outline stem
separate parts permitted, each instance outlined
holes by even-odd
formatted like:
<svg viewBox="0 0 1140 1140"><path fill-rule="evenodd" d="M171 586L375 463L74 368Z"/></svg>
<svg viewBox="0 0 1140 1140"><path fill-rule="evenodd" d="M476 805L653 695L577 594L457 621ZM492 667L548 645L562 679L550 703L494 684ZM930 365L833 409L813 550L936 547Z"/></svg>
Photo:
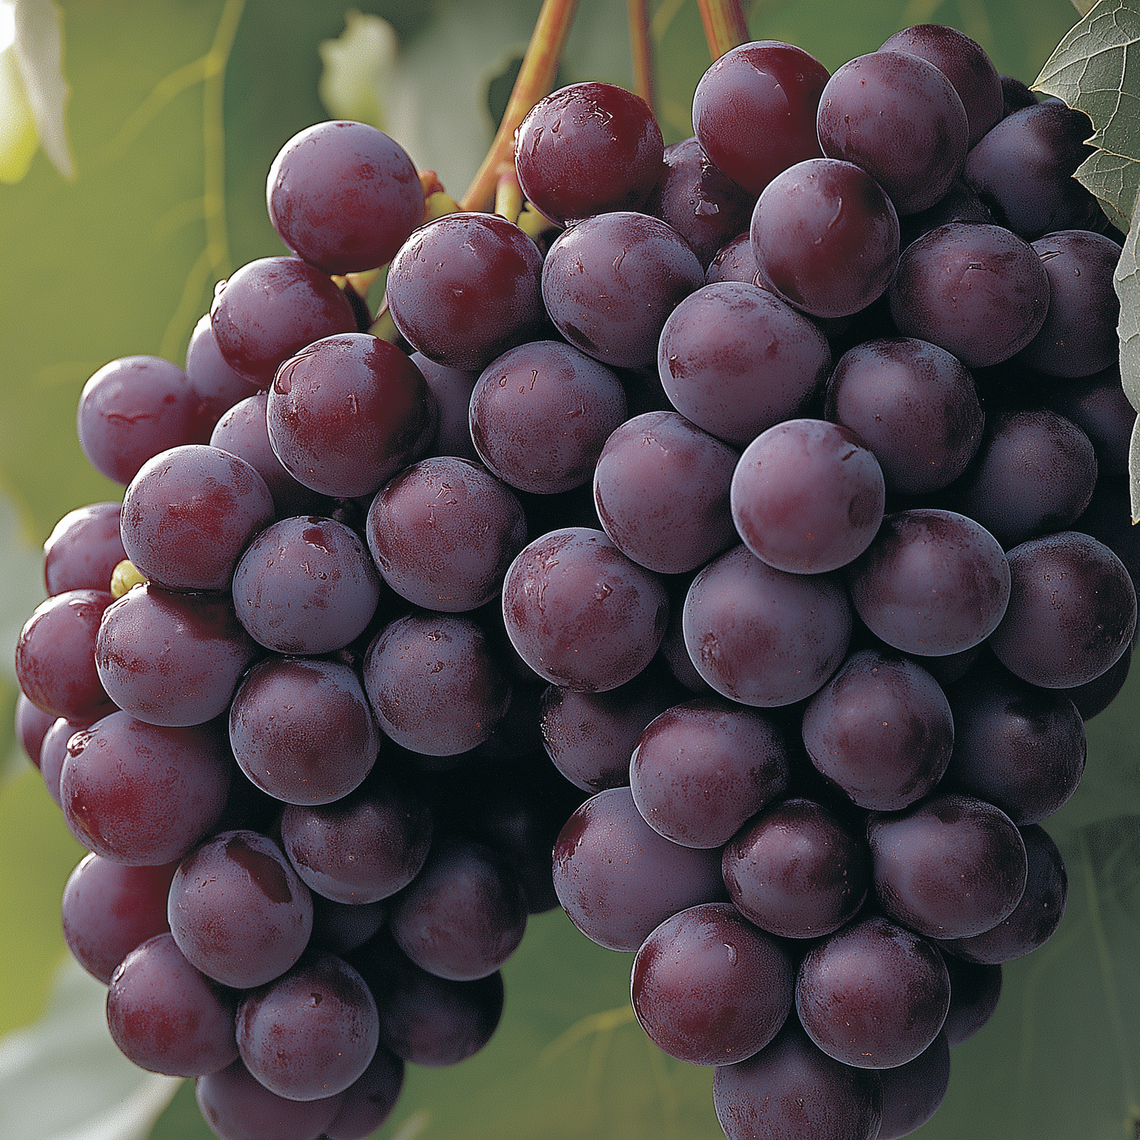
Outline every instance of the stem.
<svg viewBox="0 0 1140 1140"><path fill-rule="evenodd" d="M627 8L630 32L631 50L636 92L656 114L653 68L653 51L650 33L650 20L647 0L627 0Z"/></svg>
<svg viewBox="0 0 1140 1140"><path fill-rule="evenodd" d="M733 48L749 41L750 37L740 0L698 0L705 33L711 55L714 61Z"/></svg>
<svg viewBox="0 0 1140 1140"><path fill-rule="evenodd" d="M524 198L518 178L513 166L503 169L497 182L494 212L509 221L516 224L522 211L524 203Z"/></svg>
<svg viewBox="0 0 1140 1140"><path fill-rule="evenodd" d="M514 134L523 119L536 102L550 91L577 7L577 0L544 0L538 19L506 109L491 147L474 179L461 200L462 210L481 211L491 202L502 168L513 164Z"/></svg>

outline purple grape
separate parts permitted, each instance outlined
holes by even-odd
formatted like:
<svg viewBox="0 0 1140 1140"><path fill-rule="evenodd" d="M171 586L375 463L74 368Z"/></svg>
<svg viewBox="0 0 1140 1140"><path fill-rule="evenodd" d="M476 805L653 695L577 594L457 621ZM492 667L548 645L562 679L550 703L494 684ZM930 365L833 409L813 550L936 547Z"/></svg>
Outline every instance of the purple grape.
<svg viewBox="0 0 1140 1140"><path fill-rule="evenodd" d="M694 578L686 597L683 614L684 637L688 652L699 673L718 693L746 705L768 707L792 704L809 696L822 686L847 654L853 618L841 583L834 576L789 574L765 565L744 546L737 546L707 566Z"/></svg>
<svg viewBox="0 0 1140 1140"><path fill-rule="evenodd" d="M641 209L661 176L664 145L661 132L650 107L639 96L611 83L589 82L568 85L539 100L522 121L515 134L515 164L523 193L544 215L561 224L610 211Z"/></svg>
<svg viewBox="0 0 1140 1140"><path fill-rule="evenodd" d="M890 1068L907 1063L921 1054L935 1040L947 1015L950 997L949 976L942 956L932 943L884 918L873 915L847 926L812 948L801 963L796 981L796 1010L806 1032L825 1054L847 1065L873 1069Z"/></svg>
<svg viewBox="0 0 1140 1140"><path fill-rule="evenodd" d="M631 971L631 1000L637 1019L652 1041L667 1054L692 1064L721 1065L744 1060L768 1045L784 1023L793 1003L794 969L790 956L777 940L750 925L730 904L708 903L683 910L657 926L638 950Z"/></svg>
<svg viewBox="0 0 1140 1140"><path fill-rule="evenodd" d="M722 855L722 874L728 893L738 910L752 923L762 929L785 938L818 938L838 930L858 912L866 897L870 881L870 865L866 846L826 807L809 799L795 798L778 803L745 825L727 844Z"/></svg>
<svg viewBox="0 0 1140 1140"><path fill-rule="evenodd" d="M133 588L105 610L95 645L96 666L105 689L118 706L139 720L166 726L183 726L206 723L227 711L241 675L258 654L258 648L238 621L230 598L179 594L146 584Z"/></svg>
<svg viewBox="0 0 1140 1140"><path fill-rule="evenodd" d="M237 764L251 781L274 798L292 804L322 804L341 799L361 784L375 763L382 739L356 672L340 662L302 658L270 657L255 664L241 682L229 711L229 739Z"/></svg>
<svg viewBox="0 0 1140 1140"><path fill-rule="evenodd" d="M950 1046L943 1030L919 1056L900 1066L882 1070L880 1074L883 1090L883 1118L877 1140L891 1140L908 1135L933 1117L945 1096L950 1078Z"/></svg>
<svg viewBox="0 0 1140 1140"><path fill-rule="evenodd" d="M921 934L943 940L966 937L988 930L1011 914L1025 891L1027 862L1024 843L1015 825L1000 809L973 797L956 794L937 794L903 813L873 815L866 826L872 854L875 887L879 903L888 915Z"/></svg>
<svg viewBox="0 0 1140 1140"><path fill-rule="evenodd" d="M267 429L273 452L295 480L324 495L347 498L369 495L418 456L435 430L436 410L423 376L409 358L396 347L369 334L351 332L311 342L284 362L273 379L266 405Z"/></svg>
<svg viewBox="0 0 1140 1140"><path fill-rule="evenodd" d="M469 423L470 396L478 376L477 372L440 365L417 352L412 354L411 360L419 369L438 408L438 428L434 441L427 450L431 456L455 456L476 461L480 460L471 438Z"/></svg>
<svg viewBox="0 0 1140 1140"><path fill-rule="evenodd" d="M120 504L116 502L99 502L69 512L60 519L44 544L44 580L49 597L75 588L107 591L116 565L126 557L120 534Z"/></svg>
<svg viewBox="0 0 1140 1140"><path fill-rule="evenodd" d="M255 385L232 369L220 353L208 313L200 318L191 334L186 352L185 373L199 402L197 415L203 426L211 430L228 409L254 394Z"/></svg>
<svg viewBox="0 0 1140 1140"><path fill-rule="evenodd" d="M121 530L125 552L140 573L153 583L174 590L219 591L228 589L239 558L252 537L274 520L274 505L270 491L257 471L239 457L206 445L192 445L164 451L145 463L128 486L122 505Z"/></svg>
<svg viewBox="0 0 1140 1140"><path fill-rule="evenodd" d="M944 957L948 970L951 987L951 998L949 1010L943 1030L951 1047L960 1044L974 1035L985 1025L997 1007L1002 987L1002 969L1000 965L982 965L969 962L947 953Z"/></svg>
<svg viewBox="0 0 1140 1140"><path fill-rule="evenodd" d="M752 284L755 280L758 267L751 249L750 235L746 230L723 245L716 253L706 270L706 284L712 284L724 281L735 281Z"/></svg>
<svg viewBox="0 0 1140 1140"><path fill-rule="evenodd" d="M282 851L271 839L251 831L239 829L219 833L194 850L178 867L169 890L168 915L171 932L180 950L197 970L231 988L250 988L263 985L284 974L301 958L312 929L312 905L310 893L291 867Z"/></svg>
<svg viewBox="0 0 1140 1140"><path fill-rule="evenodd" d="M268 172L266 196L270 220L287 247L329 274L345 274L362 271L385 265L424 217L424 191L411 158L397 142L375 128L359 122L331 121L310 126L289 139L277 154Z"/></svg>
<svg viewBox="0 0 1140 1140"><path fill-rule="evenodd" d="M751 193L759 194L778 174L795 163L821 155L816 130L816 116L820 97L829 75L826 68L805 51L789 44L773 41L757 41L732 48L713 63L698 82L693 99L693 127L703 151L721 171Z"/></svg>
<svg viewBox="0 0 1140 1140"><path fill-rule="evenodd" d="M405 1063L384 1047L379 1046L368 1068L344 1093L342 1102L332 1122L323 1132L327 1140L365 1140L387 1119L395 1105L403 1085Z"/></svg>
<svg viewBox="0 0 1140 1140"><path fill-rule="evenodd" d="M781 725L769 714L742 708L716 697L689 701L666 710L650 722L639 737L629 765L630 788L635 805L645 821L665 838L689 848L720 848L754 815L787 790L791 748Z"/></svg>
<svg viewBox="0 0 1140 1140"><path fill-rule="evenodd" d="M384 900L371 903L339 903L313 892L312 898L314 910L313 930L309 945L342 956L362 946L382 928L387 917L388 906Z"/></svg>
<svg viewBox="0 0 1140 1140"><path fill-rule="evenodd" d="M63 766L70 752L78 753L86 743L86 735L77 737L74 750L68 748L72 739L95 723L89 720L73 721L61 717L53 720L41 743L39 767L46 789L57 806L61 806L60 793L60 780Z"/></svg>
<svg viewBox="0 0 1140 1140"><path fill-rule="evenodd" d="M41 751L44 738L57 719L52 713L40 709L21 691L17 696L14 723L16 736L29 759L37 768L41 767Z"/></svg>
<svg viewBox="0 0 1140 1140"><path fill-rule="evenodd" d="M239 1056L234 1027L236 996L208 980L187 962L169 933L159 933L129 952L113 973L107 998L107 1020L109 1031L117 1046L133 1063L152 1072L185 1077L210 1074L231 1065Z"/></svg>
<svg viewBox="0 0 1140 1140"><path fill-rule="evenodd" d="M1130 441L1136 414L1123 391L1118 367L1114 366L1100 373L1074 382L1063 381L1048 395L1047 402L1050 407L1077 425L1093 443L1100 475L1118 476L1126 474Z"/></svg>

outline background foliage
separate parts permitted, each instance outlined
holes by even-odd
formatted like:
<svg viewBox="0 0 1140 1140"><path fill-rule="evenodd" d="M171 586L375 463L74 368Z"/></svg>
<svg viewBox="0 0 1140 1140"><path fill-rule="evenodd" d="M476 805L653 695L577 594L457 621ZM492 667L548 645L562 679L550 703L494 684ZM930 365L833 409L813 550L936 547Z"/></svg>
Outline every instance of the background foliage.
<svg viewBox="0 0 1140 1140"><path fill-rule="evenodd" d="M66 115L76 176L68 182L41 152L18 181L0 185L0 568L5 585L0 621L8 646L42 594L38 549L57 518L76 505L121 495L86 465L75 437L75 405L84 380L110 358L156 352L181 363L189 330L208 306L214 282L248 259L283 252L264 211L264 176L277 149L297 130L331 114L359 114L383 125L458 195L484 151L539 5L536 0L377 0L350 6L331 0L63 0L64 73L72 91ZM1006 993L990 1027L955 1053L950 1096L921 1135L929 1140L1123 1140L1136 1135L1140 1098L1140 785L1135 744L1140 674L1109 711L1090 724L1089 768L1081 791L1049 826L1069 861L1070 904L1060 931L1043 951L1006 968ZM718 1140L708 1072L672 1061L648 1044L628 1010L628 957L594 948L557 913L537 918L505 972L509 1004L500 1030L486 1051L451 1071L410 1070L404 1097L380 1135L387 1140L580 1140ZM196 1113L191 1086L168 1082L119 1068L99 1021L100 989L67 971L58 922L58 893L79 854L34 771L17 755L10 728L15 689L9 651L0 672L0 757L10 757L0 788L0 1035L0 1134L31 1140L199 1140L210 1135ZM754 37L796 42L833 69L906 25L933 20L957 26L986 46L1001 71L1030 82L1079 15L1068 0L759 0L747 6ZM690 93L709 61L694 0L658 0L653 6L661 116L667 142L688 136ZM624 6L613 0L584 0L560 78L631 82ZM396 40L386 40L367 16L390 20Z"/></svg>

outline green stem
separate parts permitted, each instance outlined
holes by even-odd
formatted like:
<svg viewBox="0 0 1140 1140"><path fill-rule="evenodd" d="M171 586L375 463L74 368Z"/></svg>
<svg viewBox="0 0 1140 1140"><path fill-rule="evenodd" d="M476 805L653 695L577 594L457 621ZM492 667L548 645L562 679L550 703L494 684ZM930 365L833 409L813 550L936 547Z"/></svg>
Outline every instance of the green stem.
<svg viewBox="0 0 1140 1140"><path fill-rule="evenodd" d="M627 0L627 7L630 32L631 50L636 92L649 106L656 113L653 67L653 52L650 34L650 19L647 0Z"/></svg>
<svg viewBox="0 0 1140 1140"><path fill-rule="evenodd" d="M740 0L698 0L706 37L712 58L714 61L733 48L749 41L750 37Z"/></svg>

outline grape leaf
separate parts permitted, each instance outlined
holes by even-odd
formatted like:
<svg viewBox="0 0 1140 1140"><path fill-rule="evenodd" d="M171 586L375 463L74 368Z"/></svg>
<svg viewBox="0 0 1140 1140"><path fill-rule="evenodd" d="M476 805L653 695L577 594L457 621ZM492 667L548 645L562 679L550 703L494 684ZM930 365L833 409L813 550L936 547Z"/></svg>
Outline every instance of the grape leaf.
<svg viewBox="0 0 1140 1140"><path fill-rule="evenodd" d="M65 122L65 111L70 92L62 71L63 41L61 12L53 0L16 0L14 50L40 144L55 167L67 180L75 177L75 168Z"/></svg>
<svg viewBox="0 0 1140 1140"><path fill-rule="evenodd" d="M1116 158L1117 167L1105 163L1083 164L1078 176L1091 192L1111 204L1105 213L1112 219L1115 213L1129 218L1135 201L1135 191L1129 199L1120 197L1128 186L1140 184L1140 172L1121 173L1119 166L1140 163L1140 42L1140 3L1136 0L1102 0L1064 37L1038 75L1033 89L1061 98L1067 104L1087 113L1095 129L1088 142Z"/></svg>
<svg viewBox="0 0 1140 1140"><path fill-rule="evenodd" d="M1140 188L1140 163L1104 150L1098 150L1077 168L1075 175L1099 200L1102 209L1112 224L1123 232L1128 232L1132 207Z"/></svg>
<svg viewBox="0 0 1140 1140"><path fill-rule="evenodd" d="M1140 266L1137 249L1139 225L1129 231L1114 273L1114 284L1121 306L1118 324L1118 337L1120 345L1120 367L1123 389L1133 407L1140 410Z"/></svg>
<svg viewBox="0 0 1140 1140"><path fill-rule="evenodd" d="M18 183L26 174L39 147L39 141L13 47L0 51L0 182Z"/></svg>

